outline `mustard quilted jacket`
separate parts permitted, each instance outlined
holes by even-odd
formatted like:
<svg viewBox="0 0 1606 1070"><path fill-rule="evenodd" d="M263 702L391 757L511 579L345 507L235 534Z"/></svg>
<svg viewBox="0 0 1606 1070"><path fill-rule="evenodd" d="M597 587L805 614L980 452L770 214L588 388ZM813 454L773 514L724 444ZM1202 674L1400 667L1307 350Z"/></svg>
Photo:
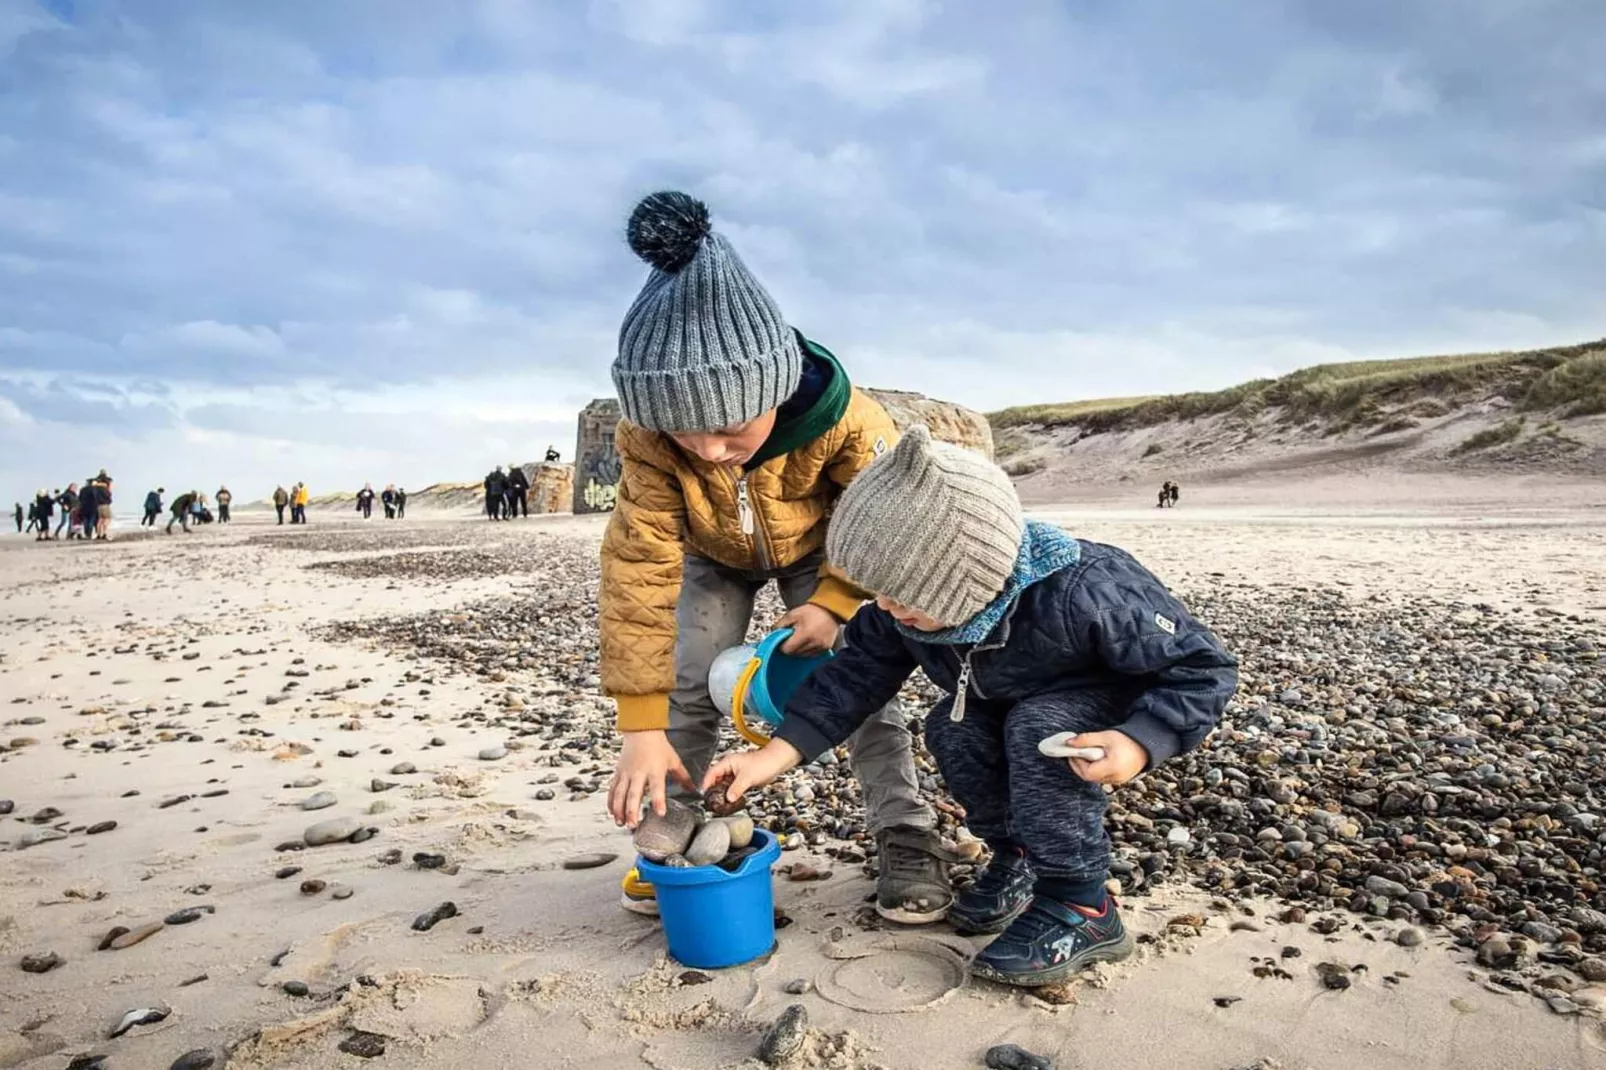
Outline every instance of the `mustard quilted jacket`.
<svg viewBox="0 0 1606 1070"><path fill-rule="evenodd" d="M615 436L622 467L615 508L603 541L600 610L602 687L618 704L618 727L624 731L666 728L674 677L675 615L684 553L688 551L730 567L744 569L786 568L823 546L829 513L842 489L881 452L896 444L897 432L890 417L877 402L855 388L843 417L821 437L743 473L705 462L681 450L668 436L621 421ZM846 622L868 596L827 565L812 601Z"/></svg>

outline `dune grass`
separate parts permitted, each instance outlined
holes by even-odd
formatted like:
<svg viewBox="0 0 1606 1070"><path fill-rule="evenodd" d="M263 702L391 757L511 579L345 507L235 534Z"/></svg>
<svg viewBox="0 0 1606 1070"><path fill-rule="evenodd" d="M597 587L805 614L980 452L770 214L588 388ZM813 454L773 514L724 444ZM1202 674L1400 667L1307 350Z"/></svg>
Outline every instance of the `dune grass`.
<svg viewBox="0 0 1606 1070"><path fill-rule="evenodd" d="M1243 422L1272 409L1288 424L1315 422L1329 433L1379 426L1398 416L1394 409L1410 405L1422 416L1450 411L1456 401L1499 393L1527 410L1558 409L1567 417L1606 411L1606 344L1606 340L1575 346L1532 351L1453 355L1316 365L1276 379L1255 380L1222 390L1149 397L1112 398L1016 407L989 415L994 428L1076 426L1086 434L1131 429L1228 413Z"/></svg>
<svg viewBox="0 0 1606 1070"><path fill-rule="evenodd" d="M1526 425L1526 417L1517 416L1509 418L1494 426L1475 433L1457 446L1453 452L1459 454L1483 450L1510 443L1520 437Z"/></svg>

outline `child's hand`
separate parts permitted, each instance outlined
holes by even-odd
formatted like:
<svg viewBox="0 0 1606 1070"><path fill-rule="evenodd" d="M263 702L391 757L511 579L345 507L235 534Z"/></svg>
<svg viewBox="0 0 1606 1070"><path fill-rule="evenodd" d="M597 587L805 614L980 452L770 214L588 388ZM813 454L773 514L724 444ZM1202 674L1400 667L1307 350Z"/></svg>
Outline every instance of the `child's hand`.
<svg viewBox="0 0 1606 1070"><path fill-rule="evenodd" d="M667 781L671 778L689 790L693 789L693 781L663 730L625 732L623 746L609 790L608 809L616 823L634 829L639 823L643 798L650 798L654 811L661 816L667 812Z"/></svg>
<svg viewBox="0 0 1606 1070"><path fill-rule="evenodd" d="M840 628L837 618L827 610L814 604L804 604L791 610L778 620L776 628L792 628L794 633L781 645L781 652L790 655L814 655L830 650L835 646Z"/></svg>
<svg viewBox="0 0 1606 1070"><path fill-rule="evenodd" d="M803 757L794 747L782 740L772 740L762 748L728 755L716 762L705 776L702 787L705 792L727 776L733 778L726 790L726 799L734 803L749 789L763 787L785 772L797 766Z"/></svg>
<svg viewBox="0 0 1606 1070"><path fill-rule="evenodd" d="M1105 756L1097 762L1075 757L1067 760L1072 770L1083 780L1093 783L1116 785L1124 784L1143 772L1148 763L1149 755L1145 748L1130 737L1118 731L1111 730L1079 734L1068 742L1074 746L1099 747L1104 749Z"/></svg>

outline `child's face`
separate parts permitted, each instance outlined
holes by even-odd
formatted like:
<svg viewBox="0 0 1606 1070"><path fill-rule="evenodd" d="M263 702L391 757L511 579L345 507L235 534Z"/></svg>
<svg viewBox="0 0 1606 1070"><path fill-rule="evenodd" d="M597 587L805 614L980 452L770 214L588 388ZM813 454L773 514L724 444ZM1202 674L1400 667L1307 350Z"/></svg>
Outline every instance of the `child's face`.
<svg viewBox="0 0 1606 1070"><path fill-rule="evenodd" d="M934 632L942 630L947 626L942 622L919 611L903 605L884 595L877 595L876 600L877 606L892 616L901 623L916 630L926 632Z"/></svg>
<svg viewBox="0 0 1606 1070"><path fill-rule="evenodd" d="M709 463L729 467L742 465L753 456L770 436L776 422L776 410L771 410L754 419L740 424L710 432L672 433L670 437L683 449Z"/></svg>

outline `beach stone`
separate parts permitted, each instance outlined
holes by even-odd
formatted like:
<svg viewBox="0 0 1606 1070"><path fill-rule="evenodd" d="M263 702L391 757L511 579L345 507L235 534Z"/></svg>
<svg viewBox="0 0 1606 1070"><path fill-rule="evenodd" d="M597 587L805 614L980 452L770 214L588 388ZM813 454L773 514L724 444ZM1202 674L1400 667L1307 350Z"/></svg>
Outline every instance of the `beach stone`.
<svg viewBox="0 0 1606 1070"><path fill-rule="evenodd" d="M168 915L164 920L165 925L174 926L188 924L198 920L206 914L214 912L212 907L192 907L182 909Z"/></svg>
<svg viewBox="0 0 1606 1070"><path fill-rule="evenodd" d="M684 853L686 858L694 866L712 865L723 859L730 849L730 829L723 821L709 821L699 829Z"/></svg>
<svg viewBox="0 0 1606 1070"><path fill-rule="evenodd" d="M1323 962L1316 967L1317 973L1324 987L1330 990L1343 990L1351 987L1350 970L1345 965L1329 962Z"/></svg>
<svg viewBox="0 0 1606 1070"><path fill-rule="evenodd" d="M566 870L583 870L601 867L608 864L617 859L617 853L600 852L598 853L584 854L567 858L561 863L561 867Z"/></svg>
<svg viewBox="0 0 1606 1070"><path fill-rule="evenodd" d="M366 811L368 815L373 816L389 812L394 809L394 805L388 801L383 799L379 800L375 800L369 804Z"/></svg>
<svg viewBox="0 0 1606 1070"><path fill-rule="evenodd" d="M644 815L633 836L633 843L639 853L650 861L661 862L670 855L683 854L697 831L698 817L696 811L674 799L668 801L666 815L660 816L650 809Z"/></svg>
<svg viewBox="0 0 1606 1070"><path fill-rule="evenodd" d="M108 1034L109 1039L117 1039L138 1026L155 1024L165 1020L171 1013L171 1009L164 1007L132 1009L123 1015L118 1024Z"/></svg>
<svg viewBox="0 0 1606 1070"><path fill-rule="evenodd" d="M1175 826L1168 831L1166 837L1167 844L1174 846L1185 846L1191 842L1191 835L1189 829L1183 826Z"/></svg>
<svg viewBox="0 0 1606 1070"><path fill-rule="evenodd" d="M281 990L286 994L298 998L307 996L311 990L306 983L295 980L285 981L281 986Z"/></svg>
<svg viewBox="0 0 1606 1070"><path fill-rule="evenodd" d="M729 800L726 793L728 788L734 781L734 775L727 774L707 789L703 796L703 806L707 812L717 817L725 817L735 814L746 805L746 796L734 802Z"/></svg>
<svg viewBox="0 0 1606 1070"><path fill-rule="evenodd" d="M307 846L320 846L349 840L363 828L362 822L357 817L340 817L319 822L308 827L302 835Z"/></svg>
<svg viewBox="0 0 1606 1070"><path fill-rule="evenodd" d="M1576 964L1575 968L1579 975L1589 982L1606 982L1606 960L1591 957L1582 959Z"/></svg>
<svg viewBox="0 0 1606 1070"><path fill-rule="evenodd" d="M806 1036L808 1021L806 1009L801 1004L794 1004L787 1007L765 1033L759 1047L759 1058L768 1065L779 1065L799 1051Z"/></svg>
<svg viewBox="0 0 1606 1070"><path fill-rule="evenodd" d="M370 790L374 793L381 793L390 790L400 785L396 782L390 782L377 778L373 778L370 783Z"/></svg>
<svg viewBox="0 0 1606 1070"><path fill-rule="evenodd" d="M114 830L118 827L118 823L114 820L107 820L90 826L86 830L86 835L97 835Z"/></svg>
<svg viewBox="0 0 1606 1070"><path fill-rule="evenodd" d="M321 778L316 776L307 775L294 779L289 783L289 787L293 789L306 789L318 786L322 783Z"/></svg>
<svg viewBox="0 0 1606 1070"><path fill-rule="evenodd" d="M801 995L807 993L812 986L810 980L799 978L787 982L783 989L785 993L793 995Z"/></svg>
<svg viewBox="0 0 1606 1070"><path fill-rule="evenodd" d="M8 799L0 799L0 816L6 816L12 814L15 808L15 804L14 800Z"/></svg>
<svg viewBox="0 0 1606 1070"><path fill-rule="evenodd" d="M170 1070L209 1070L218 1064L215 1054L210 1049L196 1049L183 1054L171 1064Z"/></svg>
<svg viewBox="0 0 1606 1070"><path fill-rule="evenodd" d="M129 932L128 927L122 926L115 926L109 930L104 934L97 947L97 951L105 951L110 949L113 940Z"/></svg>
<svg viewBox="0 0 1606 1070"><path fill-rule="evenodd" d="M162 930L166 925L162 922L154 922L128 930L110 941L108 947L112 950L123 950L140 943Z"/></svg>
<svg viewBox="0 0 1606 1070"><path fill-rule="evenodd" d="M417 768L415 764L411 762L402 762L397 764L390 769L390 775L409 775L417 772Z"/></svg>
<svg viewBox="0 0 1606 1070"><path fill-rule="evenodd" d="M377 827L369 826L365 826L352 833L347 842L354 844L359 844L367 841L375 837L379 831Z"/></svg>
<svg viewBox="0 0 1606 1070"><path fill-rule="evenodd" d="M424 852L416 852L413 856L412 860L419 869L429 870L440 869L446 866L447 860L444 854Z"/></svg>
<svg viewBox="0 0 1606 1070"><path fill-rule="evenodd" d="M538 789L534 794L534 799L538 801L550 801L554 799L556 794L552 789L546 788Z"/></svg>
<svg viewBox="0 0 1606 1070"><path fill-rule="evenodd" d="M417 916L412 923L412 929L421 932L426 932L430 930L441 921L457 916L458 912L454 902L446 901L426 912Z"/></svg>
<svg viewBox="0 0 1606 1070"><path fill-rule="evenodd" d="M305 896L314 896L322 893L327 886L326 881L319 879L309 879L302 882L299 887L300 893Z"/></svg>
<svg viewBox="0 0 1606 1070"><path fill-rule="evenodd" d="M338 901L343 901L352 898L354 891L351 887L342 885L335 887L331 890L331 898Z"/></svg>
<svg viewBox="0 0 1606 1070"><path fill-rule="evenodd" d="M754 836L754 822L751 816L746 814L737 814L722 819L729 830L729 846L732 851L742 850L751 844Z"/></svg>
<svg viewBox="0 0 1606 1070"><path fill-rule="evenodd" d="M1014 1044L1003 1044L990 1047L984 1055L984 1065L992 1070L1053 1070L1053 1062L1049 1059L1030 1052Z"/></svg>
<svg viewBox="0 0 1606 1070"><path fill-rule="evenodd" d="M67 1065L66 1070L109 1070L106 1060L110 1057L103 1053L83 1053L73 1057Z"/></svg>
<svg viewBox="0 0 1606 1070"><path fill-rule="evenodd" d="M53 951L28 955L21 959L20 966L23 972L41 974L49 972L60 966L64 961L59 954Z"/></svg>
<svg viewBox="0 0 1606 1070"><path fill-rule="evenodd" d="M1365 889L1373 895L1391 898L1404 898L1408 893L1408 889L1401 883L1379 876L1374 875L1368 877L1365 882Z"/></svg>
<svg viewBox="0 0 1606 1070"><path fill-rule="evenodd" d="M1395 934L1395 943L1402 947L1418 947L1424 942L1425 937L1422 930L1414 927L1405 927Z"/></svg>
<svg viewBox="0 0 1606 1070"><path fill-rule="evenodd" d="M338 799L334 793L329 791L320 791L305 799L299 804L301 809L308 811L313 811L330 807L338 804Z"/></svg>
<svg viewBox="0 0 1606 1070"><path fill-rule="evenodd" d="M364 1031L356 1031L341 1041L338 1046L340 1051L360 1058L376 1058L384 1055L386 1050L386 1038L381 1035Z"/></svg>
<svg viewBox="0 0 1606 1070"><path fill-rule="evenodd" d="M506 757L508 753L507 747L500 745L496 745L481 749L478 754L479 759L483 761L495 761Z"/></svg>

